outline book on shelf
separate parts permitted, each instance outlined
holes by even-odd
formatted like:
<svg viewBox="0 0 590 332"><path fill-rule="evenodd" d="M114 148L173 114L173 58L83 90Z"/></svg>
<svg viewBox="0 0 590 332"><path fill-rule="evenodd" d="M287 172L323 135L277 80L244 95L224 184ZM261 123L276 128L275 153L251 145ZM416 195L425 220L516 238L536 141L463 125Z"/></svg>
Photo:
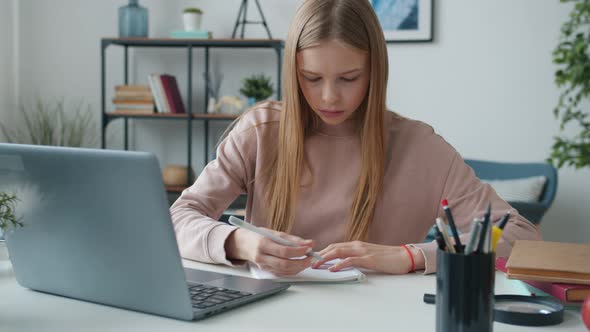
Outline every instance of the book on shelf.
<svg viewBox="0 0 590 332"><path fill-rule="evenodd" d="M117 85L115 88L115 95L112 101L114 108L114 112L124 112L126 113L131 112L138 113L136 112L152 113L154 109L154 98L148 86L142 85Z"/></svg>
<svg viewBox="0 0 590 332"><path fill-rule="evenodd" d="M547 282L553 282L590 285L590 244L566 243L557 242L516 240L506 265L507 269L507 277L511 279L527 280Z"/></svg>
<svg viewBox="0 0 590 332"><path fill-rule="evenodd" d="M148 77L152 93L154 97L156 107L160 113L165 113L182 114L186 112L178 86L176 79L174 76L166 74L150 74Z"/></svg>
<svg viewBox="0 0 590 332"><path fill-rule="evenodd" d="M154 100L155 100L157 110L159 113L163 113L167 112L167 111L165 107L165 103L163 97L163 92L160 80L158 74L150 74L149 76L148 74L148 79L152 95L154 96Z"/></svg>
<svg viewBox="0 0 590 332"><path fill-rule="evenodd" d="M133 100L137 100L150 99L150 101L154 97L151 92L143 92L121 91L117 91L116 90L114 99Z"/></svg>
<svg viewBox="0 0 590 332"><path fill-rule="evenodd" d="M163 88L168 104L169 109L171 113L179 114L186 113L185 110L180 93L176 79L173 75L164 74L159 76L163 87Z"/></svg>
<svg viewBox="0 0 590 332"><path fill-rule="evenodd" d="M154 105L154 102L152 98L135 99L119 98L115 97L112 101L114 105Z"/></svg>
<svg viewBox="0 0 590 332"><path fill-rule="evenodd" d="M118 92L150 92L150 90L149 86L145 85L116 85L115 87L115 91Z"/></svg>
<svg viewBox="0 0 590 332"><path fill-rule="evenodd" d="M564 302L580 302L590 295L590 285L545 282L528 280L520 280L525 283L539 290L555 297ZM506 263L508 259L505 257L498 257L496 260L496 269L505 273L507 273Z"/></svg>
<svg viewBox="0 0 590 332"><path fill-rule="evenodd" d="M131 109L121 108L117 108L111 113L115 114L119 114L117 113L124 114L144 115L150 115L156 113L154 109Z"/></svg>

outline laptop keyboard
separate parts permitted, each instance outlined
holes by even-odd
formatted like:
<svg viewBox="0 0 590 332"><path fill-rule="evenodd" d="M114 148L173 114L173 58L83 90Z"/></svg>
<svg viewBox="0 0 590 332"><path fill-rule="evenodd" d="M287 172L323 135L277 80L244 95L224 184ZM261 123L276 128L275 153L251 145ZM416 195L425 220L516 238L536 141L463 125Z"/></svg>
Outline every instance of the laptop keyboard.
<svg viewBox="0 0 590 332"><path fill-rule="evenodd" d="M197 284L199 285L190 285L189 289L192 305L195 308L202 309L228 302L247 296L252 295L251 293L237 291L219 287Z"/></svg>

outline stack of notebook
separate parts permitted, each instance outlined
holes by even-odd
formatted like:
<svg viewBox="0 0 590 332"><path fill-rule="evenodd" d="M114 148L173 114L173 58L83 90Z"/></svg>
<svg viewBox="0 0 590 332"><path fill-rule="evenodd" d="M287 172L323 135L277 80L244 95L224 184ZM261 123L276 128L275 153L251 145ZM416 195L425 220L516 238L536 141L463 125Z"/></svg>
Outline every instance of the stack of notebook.
<svg viewBox="0 0 590 332"><path fill-rule="evenodd" d="M590 295L590 244L583 244L516 240L509 259L497 258L496 268L507 273L508 278L521 280L533 286L566 302L582 301Z"/></svg>

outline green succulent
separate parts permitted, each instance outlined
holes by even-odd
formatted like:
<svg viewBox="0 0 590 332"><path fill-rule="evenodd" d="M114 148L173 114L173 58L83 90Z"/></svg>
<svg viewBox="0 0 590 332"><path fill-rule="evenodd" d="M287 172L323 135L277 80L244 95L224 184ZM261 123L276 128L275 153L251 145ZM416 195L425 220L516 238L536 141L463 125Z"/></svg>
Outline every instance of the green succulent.
<svg viewBox="0 0 590 332"><path fill-rule="evenodd" d="M575 3L567 21L562 25L559 43L553 53L553 62L558 65L558 69L555 73L555 84L562 89L558 103L554 110L554 114L560 123L560 135L554 138L554 142L548 161L560 168L565 165L577 168L590 167L590 122L588 109L582 106L587 103L579 103L587 100L590 95L590 60L588 47L590 43L590 0L561 0L562 3ZM578 133L567 137L562 133L567 125L576 127Z"/></svg>
<svg viewBox="0 0 590 332"><path fill-rule="evenodd" d="M201 9L197 8L187 8L183 10L183 13L190 13L197 14L201 14L204 12Z"/></svg>
<svg viewBox="0 0 590 332"><path fill-rule="evenodd" d="M273 85L270 78L262 74L257 75L253 75L242 80L242 87L239 92L246 97L253 97L256 101L260 101L269 98L274 92Z"/></svg>

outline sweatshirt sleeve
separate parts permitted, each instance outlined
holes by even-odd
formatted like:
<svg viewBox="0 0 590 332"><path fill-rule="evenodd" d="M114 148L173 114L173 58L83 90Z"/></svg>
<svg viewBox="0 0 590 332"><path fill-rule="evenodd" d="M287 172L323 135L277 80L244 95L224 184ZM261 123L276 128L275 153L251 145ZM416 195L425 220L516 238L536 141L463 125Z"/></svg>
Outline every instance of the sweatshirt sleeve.
<svg viewBox="0 0 590 332"><path fill-rule="evenodd" d="M510 253L515 240L519 239L530 240L542 240L539 228L524 218L513 208L509 204L499 197L491 186L480 181L476 176L474 172L455 150L449 169L446 181L440 199L446 198L449 202L455 222L461 234L460 238L462 243L466 244L469 239L472 220L477 217L483 217L489 202L492 207L491 220L496 223L507 211L511 211L511 216L508 223L505 227L496 249L496 257L507 257ZM428 243L412 244L422 252L425 258L425 274L436 272L436 255L437 245L435 241ZM439 200L437 216L444 217L444 213Z"/></svg>
<svg viewBox="0 0 590 332"><path fill-rule="evenodd" d="M253 125L248 128L238 123L217 148L217 157L206 166L193 185L185 190L176 202L171 206L170 210L181 256L185 258L210 263L233 265L226 257L225 246L225 241L236 228L225 223L217 221L227 207L242 193L246 193L248 181L252 178L256 151L256 131ZM244 118L239 122L244 122Z"/></svg>

